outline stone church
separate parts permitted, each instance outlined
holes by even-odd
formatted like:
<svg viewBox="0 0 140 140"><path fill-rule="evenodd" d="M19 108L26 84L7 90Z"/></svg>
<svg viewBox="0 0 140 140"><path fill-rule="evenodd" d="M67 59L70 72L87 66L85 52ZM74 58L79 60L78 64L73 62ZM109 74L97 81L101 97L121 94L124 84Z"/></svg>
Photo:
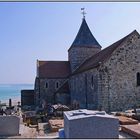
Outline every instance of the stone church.
<svg viewBox="0 0 140 140"><path fill-rule="evenodd" d="M68 50L68 61L45 61L37 60L37 73L35 81L35 101L37 106L46 103L54 104L59 103L67 105L72 105L77 104L79 108L98 109L107 111L119 111L135 107L140 105L140 37L139 33L135 30L123 38L117 41L104 49L101 49L102 47L92 34L87 24L85 17L82 19L82 23L78 32L77 36Z"/></svg>

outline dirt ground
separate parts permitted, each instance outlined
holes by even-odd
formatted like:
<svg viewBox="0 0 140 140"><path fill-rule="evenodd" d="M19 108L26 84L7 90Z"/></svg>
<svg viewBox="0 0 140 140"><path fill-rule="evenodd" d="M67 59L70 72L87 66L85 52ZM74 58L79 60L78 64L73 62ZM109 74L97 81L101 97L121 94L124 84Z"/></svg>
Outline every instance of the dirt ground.
<svg viewBox="0 0 140 140"><path fill-rule="evenodd" d="M43 129L43 123L40 123L40 125L39 129L36 129L35 126L29 127L24 125L22 121L22 119L20 123L20 127L19 134L21 135L16 136L12 136L8 137L4 136L6 137L0 137L1 138L13 138L11 139L16 138L20 138L18 139L25 138L49 138L51 139L56 138L54 139L59 138L58 133L59 132L50 132L49 128L47 128L45 132ZM119 131L119 139L134 138L136 138L128 134L121 131Z"/></svg>

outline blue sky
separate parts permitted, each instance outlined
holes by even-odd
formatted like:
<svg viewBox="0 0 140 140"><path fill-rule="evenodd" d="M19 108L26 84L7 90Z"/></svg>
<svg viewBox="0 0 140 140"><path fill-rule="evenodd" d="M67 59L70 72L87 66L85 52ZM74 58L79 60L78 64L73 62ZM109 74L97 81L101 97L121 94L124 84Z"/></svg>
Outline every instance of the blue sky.
<svg viewBox="0 0 140 140"><path fill-rule="evenodd" d="M131 32L135 29L140 33L140 3L138 2L98 2L34 2L0 2L0 83L34 83L35 78L36 74L36 59L45 60L67 60L67 51L74 39L78 31L82 21L82 16L80 11L81 7L85 7L86 11L86 20L93 34L98 41L102 46L104 48L118 40Z"/></svg>

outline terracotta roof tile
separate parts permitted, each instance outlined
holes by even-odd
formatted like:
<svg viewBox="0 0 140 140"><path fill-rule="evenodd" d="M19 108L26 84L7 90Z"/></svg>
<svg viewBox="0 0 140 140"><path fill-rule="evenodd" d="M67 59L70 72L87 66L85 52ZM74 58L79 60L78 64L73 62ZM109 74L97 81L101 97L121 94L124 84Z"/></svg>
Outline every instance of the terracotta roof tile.
<svg viewBox="0 0 140 140"><path fill-rule="evenodd" d="M38 61L38 67L39 77L42 78L66 78L70 73L70 65L69 61Z"/></svg>

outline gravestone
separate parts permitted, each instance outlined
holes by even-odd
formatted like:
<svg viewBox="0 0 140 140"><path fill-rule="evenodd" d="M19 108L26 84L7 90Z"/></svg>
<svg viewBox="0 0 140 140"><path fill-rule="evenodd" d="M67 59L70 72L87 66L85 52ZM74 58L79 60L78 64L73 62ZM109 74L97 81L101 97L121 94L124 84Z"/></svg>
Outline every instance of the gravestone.
<svg viewBox="0 0 140 140"><path fill-rule="evenodd" d="M0 116L0 136L10 136L19 135L19 128L20 122L20 118L16 116Z"/></svg>
<svg viewBox="0 0 140 140"><path fill-rule="evenodd" d="M104 112L94 111L83 109L81 110L76 110L64 112L64 128L65 138L118 138L119 136L119 122L117 118L113 116L109 115Z"/></svg>

